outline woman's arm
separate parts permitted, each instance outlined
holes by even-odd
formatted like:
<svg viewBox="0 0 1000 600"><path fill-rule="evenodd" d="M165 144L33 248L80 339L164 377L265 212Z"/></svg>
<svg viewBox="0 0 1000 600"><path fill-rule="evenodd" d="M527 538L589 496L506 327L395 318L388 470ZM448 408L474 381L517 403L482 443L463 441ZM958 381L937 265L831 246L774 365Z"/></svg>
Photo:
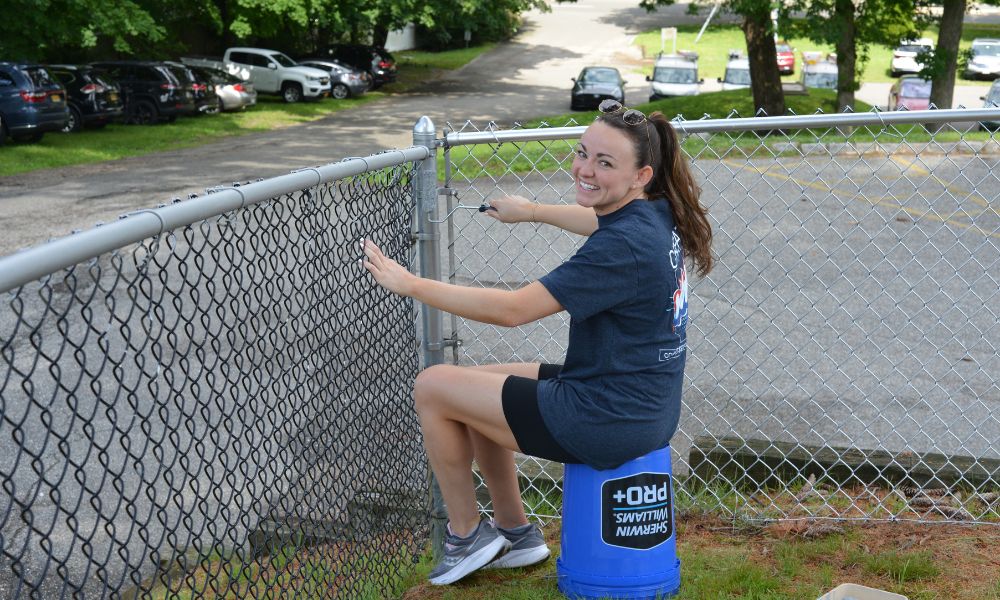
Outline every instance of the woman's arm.
<svg viewBox="0 0 1000 600"><path fill-rule="evenodd" d="M515 291L460 286L423 278L414 275L390 258L386 257L373 242L367 240L362 243L366 258L362 263L381 286L392 292L413 298L425 304L465 318L485 323L510 327L532 322L564 310L559 303L542 284L536 281Z"/></svg>
<svg viewBox="0 0 1000 600"><path fill-rule="evenodd" d="M509 196L490 201L490 205L494 210L486 211L486 215L505 223L530 222L546 223L577 234L589 236L598 228L598 221L593 209L577 205L552 205L531 202L520 196Z"/></svg>

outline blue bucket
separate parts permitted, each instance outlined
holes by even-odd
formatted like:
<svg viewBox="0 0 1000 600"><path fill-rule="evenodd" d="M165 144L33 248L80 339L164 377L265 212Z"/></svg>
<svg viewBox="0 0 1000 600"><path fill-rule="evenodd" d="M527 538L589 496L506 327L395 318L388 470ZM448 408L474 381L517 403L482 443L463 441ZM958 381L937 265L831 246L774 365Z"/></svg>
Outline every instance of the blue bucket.
<svg viewBox="0 0 1000 600"><path fill-rule="evenodd" d="M557 562L558 587L561 592L571 598L593 599L610 598L633 599L658 599L676 595L680 587L680 563L676 554L670 450L669 446L631 461L615 469L598 471L584 465L568 464L564 468L561 555Z"/></svg>

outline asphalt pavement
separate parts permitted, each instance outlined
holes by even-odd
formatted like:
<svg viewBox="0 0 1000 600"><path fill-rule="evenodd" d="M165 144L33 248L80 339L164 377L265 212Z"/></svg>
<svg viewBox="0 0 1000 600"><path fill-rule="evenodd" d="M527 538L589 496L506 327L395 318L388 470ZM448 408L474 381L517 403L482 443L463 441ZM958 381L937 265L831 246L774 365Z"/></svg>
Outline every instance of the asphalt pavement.
<svg viewBox="0 0 1000 600"><path fill-rule="evenodd" d="M364 156L387 149L410 146L413 125L423 114L431 117L439 131L449 123L458 126L469 120L481 126L491 121L504 125L537 117L568 112L570 80L587 64L616 64L624 67L629 98L646 96L649 84L627 67L641 61L640 51L631 44L636 34L662 26L702 22L704 17L687 15L687 4L665 7L652 14L641 10L635 0L580 0L574 3L553 4L551 12L528 12L524 26L513 39L455 71L406 94L396 95L310 123L268 132L224 139L209 145L96 164L46 170L0 178L0 256L103 222L109 222L130 211L149 208L211 187L283 174L295 169L337 161L345 157ZM885 104L889 84L866 84L857 97L873 104ZM956 91L956 103L977 107L982 87ZM969 17L977 22L1000 22L996 8L979 7ZM719 15L713 21L736 22L734 15Z"/></svg>

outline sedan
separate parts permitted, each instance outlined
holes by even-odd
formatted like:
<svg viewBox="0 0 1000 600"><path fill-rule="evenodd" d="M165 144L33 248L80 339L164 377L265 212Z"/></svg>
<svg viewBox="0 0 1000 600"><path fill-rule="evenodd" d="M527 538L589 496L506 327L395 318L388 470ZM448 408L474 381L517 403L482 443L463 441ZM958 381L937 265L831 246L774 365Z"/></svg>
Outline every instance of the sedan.
<svg viewBox="0 0 1000 600"><path fill-rule="evenodd" d="M625 104L625 95L624 90L625 82L617 68L607 67L586 67L580 73L578 77L572 79L574 85L571 91L571 110L581 110L589 108L596 108L604 99L613 99Z"/></svg>
<svg viewBox="0 0 1000 600"><path fill-rule="evenodd" d="M230 111L243 110L256 104L257 100L257 93L252 83L241 79L222 70L209 67L201 67L189 66L190 69L213 84L218 100L219 109L223 111Z"/></svg>
<svg viewBox="0 0 1000 600"><path fill-rule="evenodd" d="M931 82L923 79L916 75L904 75L894 83L890 90L888 100L888 110L927 110L930 104Z"/></svg>
<svg viewBox="0 0 1000 600"><path fill-rule="evenodd" d="M365 93L373 85L373 81L369 73L332 59L316 59L308 58L298 61L299 65L320 69L330 73L332 90L331 94L334 98L341 99L358 96Z"/></svg>
<svg viewBox="0 0 1000 600"><path fill-rule="evenodd" d="M781 75L786 75L793 74L795 69L795 59L794 50L786 41L780 40L775 42L778 68Z"/></svg>

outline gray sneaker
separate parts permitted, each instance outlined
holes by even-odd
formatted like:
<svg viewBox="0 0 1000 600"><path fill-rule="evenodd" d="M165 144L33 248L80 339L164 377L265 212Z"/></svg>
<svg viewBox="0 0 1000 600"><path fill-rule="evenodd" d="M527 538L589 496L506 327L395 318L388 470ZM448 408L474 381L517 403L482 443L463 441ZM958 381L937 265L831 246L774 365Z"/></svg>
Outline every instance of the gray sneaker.
<svg viewBox="0 0 1000 600"><path fill-rule="evenodd" d="M436 585L444 585L453 583L491 562L510 547L510 542L488 521L482 520L472 534L466 538L460 538L448 532L445 541L445 555L442 560L429 574L430 583Z"/></svg>
<svg viewBox="0 0 1000 600"><path fill-rule="evenodd" d="M544 538L539 528L534 523L511 530L506 530L498 527L497 529L511 544L510 550L487 565L486 569L524 567L545 561L550 555L550 551L545 543Z"/></svg>

